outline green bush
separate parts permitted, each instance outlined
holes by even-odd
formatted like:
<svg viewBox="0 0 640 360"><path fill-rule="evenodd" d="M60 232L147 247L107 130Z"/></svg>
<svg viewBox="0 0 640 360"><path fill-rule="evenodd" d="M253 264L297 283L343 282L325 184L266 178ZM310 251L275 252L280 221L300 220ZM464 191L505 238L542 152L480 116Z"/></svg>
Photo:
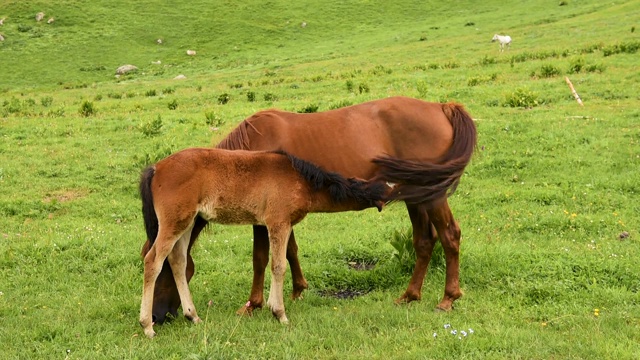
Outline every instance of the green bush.
<svg viewBox="0 0 640 360"><path fill-rule="evenodd" d="M168 103L168 107L170 110L174 110L177 109L178 105L178 103L176 99L173 100Z"/></svg>
<svg viewBox="0 0 640 360"><path fill-rule="evenodd" d="M505 101L504 106L511 107L527 108L531 108L539 105L538 96L531 91L523 89L518 89L511 93L507 95Z"/></svg>
<svg viewBox="0 0 640 360"><path fill-rule="evenodd" d="M207 111L209 112L205 112L205 121L208 126L217 127L215 128L222 126L225 122L225 120L220 116L216 113L212 111Z"/></svg>
<svg viewBox="0 0 640 360"><path fill-rule="evenodd" d="M568 72L570 74L580 73L585 66L585 60L582 58L575 58L570 61Z"/></svg>
<svg viewBox="0 0 640 360"><path fill-rule="evenodd" d="M228 103L230 100L230 95L226 93L222 93L224 94L219 95L217 99L217 100L220 105L224 105Z"/></svg>
<svg viewBox="0 0 640 360"><path fill-rule="evenodd" d="M82 116L87 117L95 115L96 111L96 110L92 102L86 100L84 101L83 101L80 107L79 112Z"/></svg>
<svg viewBox="0 0 640 360"><path fill-rule="evenodd" d="M42 106L47 107L51 106L53 102L53 97L49 96L42 97L40 101Z"/></svg>
<svg viewBox="0 0 640 360"><path fill-rule="evenodd" d="M546 64L541 67L540 72L540 76L544 78L547 78L556 76L560 74L560 70L556 67L550 64Z"/></svg>
<svg viewBox="0 0 640 360"><path fill-rule="evenodd" d="M256 99L256 93L252 91L248 91L247 94L247 100L250 102L254 102Z"/></svg>
<svg viewBox="0 0 640 360"><path fill-rule="evenodd" d="M162 118L159 114L154 120L144 122L139 125L139 129L143 134L144 136L148 137L152 137L160 134L162 130L163 124Z"/></svg>
<svg viewBox="0 0 640 360"><path fill-rule="evenodd" d="M150 89L152 90L148 90L145 92L145 96L150 97L156 96L157 94L156 90L154 89Z"/></svg>
<svg viewBox="0 0 640 360"><path fill-rule="evenodd" d="M275 94L271 93L265 93L263 97L265 101L275 101L277 100L277 96Z"/></svg>
<svg viewBox="0 0 640 360"><path fill-rule="evenodd" d="M302 110L296 111L299 113L314 113L318 111L319 105L315 104L308 104L308 105L301 109Z"/></svg>

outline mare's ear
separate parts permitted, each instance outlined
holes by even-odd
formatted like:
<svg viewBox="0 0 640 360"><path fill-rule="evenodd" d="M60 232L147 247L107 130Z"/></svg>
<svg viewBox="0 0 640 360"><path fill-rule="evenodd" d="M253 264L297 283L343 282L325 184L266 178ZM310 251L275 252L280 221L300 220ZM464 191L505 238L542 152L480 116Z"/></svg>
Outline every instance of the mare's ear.
<svg viewBox="0 0 640 360"><path fill-rule="evenodd" d="M143 246L141 250L141 257L143 257L144 259L145 256L149 251L152 245L151 244L149 240L147 240Z"/></svg>

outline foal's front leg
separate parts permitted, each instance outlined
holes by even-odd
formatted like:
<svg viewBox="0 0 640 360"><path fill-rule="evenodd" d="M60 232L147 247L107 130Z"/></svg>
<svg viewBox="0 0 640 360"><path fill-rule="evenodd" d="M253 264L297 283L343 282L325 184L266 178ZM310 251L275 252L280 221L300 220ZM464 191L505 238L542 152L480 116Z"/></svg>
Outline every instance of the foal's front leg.
<svg viewBox="0 0 640 360"><path fill-rule="evenodd" d="M272 255L272 262L271 266L272 278L271 286L267 303L273 314L282 324L288 324L288 320L285 313L283 289L284 277L286 269L286 252L289 236L291 232L291 228L290 224L277 224L279 225L269 226L269 232Z"/></svg>

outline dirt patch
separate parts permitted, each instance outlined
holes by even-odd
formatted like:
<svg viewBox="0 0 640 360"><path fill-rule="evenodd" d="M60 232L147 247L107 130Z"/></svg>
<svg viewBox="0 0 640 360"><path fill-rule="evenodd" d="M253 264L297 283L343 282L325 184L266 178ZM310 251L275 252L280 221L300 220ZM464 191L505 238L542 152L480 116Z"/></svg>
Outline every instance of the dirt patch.
<svg viewBox="0 0 640 360"><path fill-rule="evenodd" d="M88 191L83 189L69 189L67 190L62 190L54 192L48 195L43 198L43 202L50 203L55 200L60 203L71 201L87 196Z"/></svg>
<svg viewBox="0 0 640 360"><path fill-rule="evenodd" d="M376 263L370 263L355 261L348 261L348 266L352 269L356 271L366 271L374 269L376 265Z"/></svg>
<svg viewBox="0 0 640 360"><path fill-rule="evenodd" d="M360 290L346 289L341 290L337 290L333 291L327 290L319 292L320 296L325 297L330 297L338 299L352 299L367 294L367 291Z"/></svg>

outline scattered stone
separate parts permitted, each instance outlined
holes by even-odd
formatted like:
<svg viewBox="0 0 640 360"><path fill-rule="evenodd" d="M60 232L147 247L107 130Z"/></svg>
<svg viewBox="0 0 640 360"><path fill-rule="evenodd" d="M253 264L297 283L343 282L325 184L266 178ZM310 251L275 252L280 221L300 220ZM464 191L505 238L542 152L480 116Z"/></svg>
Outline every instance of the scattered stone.
<svg viewBox="0 0 640 360"><path fill-rule="evenodd" d="M118 67L116 71L116 74L121 75L123 75L130 72L134 72L138 70L138 67L137 67L133 65L123 65L119 67Z"/></svg>
<svg viewBox="0 0 640 360"><path fill-rule="evenodd" d="M157 61L152 61L151 63L156 65L160 65L161 63L161 61L159 60Z"/></svg>
<svg viewBox="0 0 640 360"><path fill-rule="evenodd" d="M629 237L630 235L627 231L623 231L623 232L619 234L619 239L622 240L623 240Z"/></svg>
<svg viewBox="0 0 640 360"><path fill-rule="evenodd" d="M179 80L186 79L186 76L182 74L181 74L177 76L173 79L175 80Z"/></svg>
<svg viewBox="0 0 640 360"><path fill-rule="evenodd" d="M307 24L306 22L302 22L300 26L303 28L304 28L308 25Z"/></svg>
<svg viewBox="0 0 640 360"><path fill-rule="evenodd" d="M161 39L157 39L157 44L159 44L159 45L163 43L163 40Z"/></svg>
<svg viewBox="0 0 640 360"><path fill-rule="evenodd" d="M36 21L40 22L44 18L45 14L44 12L41 12L37 13L35 17Z"/></svg>
<svg viewBox="0 0 640 360"><path fill-rule="evenodd" d="M196 55L196 51L192 50L188 50L186 51L187 55L191 56L195 56Z"/></svg>
<svg viewBox="0 0 640 360"><path fill-rule="evenodd" d="M48 19L47 24L51 24L55 21L54 17L52 17Z"/></svg>
<svg viewBox="0 0 640 360"><path fill-rule="evenodd" d="M0 35L0 41L4 41L5 39L3 35L1 33Z"/></svg>
<svg viewBox="0 0 640 360"><path fill-rule="evenodd" d="M4 25L4 20L7 18L4 18L0 19L0 26Z"/></svg>

